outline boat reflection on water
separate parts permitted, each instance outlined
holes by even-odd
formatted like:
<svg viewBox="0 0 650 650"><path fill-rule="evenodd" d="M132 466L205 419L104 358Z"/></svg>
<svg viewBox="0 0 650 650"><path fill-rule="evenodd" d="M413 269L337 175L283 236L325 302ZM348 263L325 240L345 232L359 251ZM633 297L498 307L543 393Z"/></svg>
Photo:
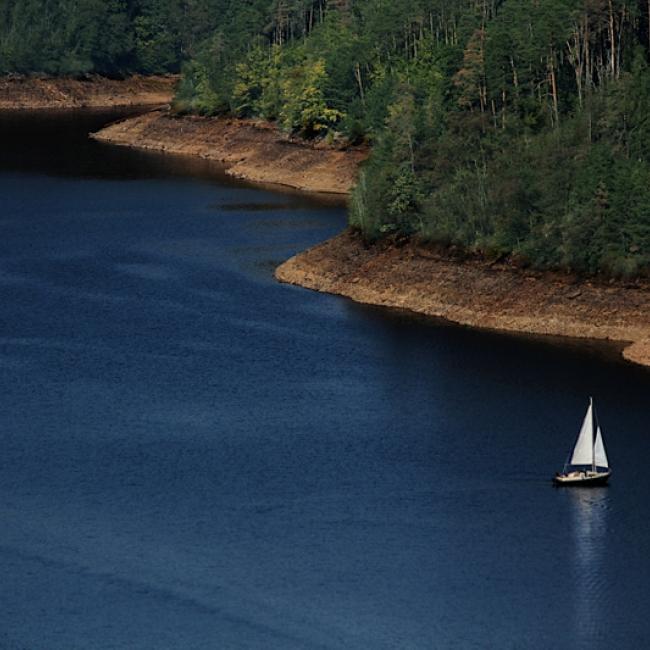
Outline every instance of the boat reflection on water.
<svg viewBox="0 0 650 650"><path fill-rule="evenodd" d="M604 557L609 509L609 492L607 487L570 489L567 495L571 501L574 554L574 579L572 584L575 618L575 632L578 639L585 642L597 640L606 630L602 629L604 597L606 593L606 582Z"/></svg>

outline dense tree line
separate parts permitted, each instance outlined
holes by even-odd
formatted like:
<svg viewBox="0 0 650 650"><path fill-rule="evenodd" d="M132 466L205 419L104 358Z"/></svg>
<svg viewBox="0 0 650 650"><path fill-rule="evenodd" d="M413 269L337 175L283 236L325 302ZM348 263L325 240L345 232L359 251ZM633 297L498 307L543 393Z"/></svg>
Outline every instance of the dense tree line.
<svg viewBox="0 0 650 650"><path fill-rule="evenodd" d="M372 142L374 151L352 199L351 222L369 239L394 235L412 236L531 265L629 276L650 271L650 0L56 0L0 0L0 72L44 72L61 74L183 71L176 104L179 110L261 117L276 121L282 129L309 137Z"/></svg>
<svg viewBox="0 0 650 650"><path fill-rule="evenodd" d="M91 72L108 75L120 75L132 72L153 73L178 72L182 62L192 56L200 44L214 32L223 13L224 0L0 0L0 73L42 73L58 75L80 75Z"/></svg>
<svg viewBox="0 0 650 650"><path fill-rule="evenodd" d="M282 128L308 137L345 135L350 141L370 140L375 147L352 200L351 222L370 239L396 234L420 237L496 257L507 256L523 264L629 276L650 270L650 73L648 69L650 1L640 0L253 0L223 6L226 18L200 48L187 70L179 98L179 106L212 114L224 111L276 120Z"/></svg>

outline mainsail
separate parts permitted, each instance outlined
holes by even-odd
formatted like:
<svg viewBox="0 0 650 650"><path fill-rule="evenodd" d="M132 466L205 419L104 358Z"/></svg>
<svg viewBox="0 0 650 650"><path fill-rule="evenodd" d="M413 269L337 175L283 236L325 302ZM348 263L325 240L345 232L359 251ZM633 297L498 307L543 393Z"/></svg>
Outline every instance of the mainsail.
<svg viewBox="0 0 650 650"><path fill-rule="evenodd" d="M605 468L609 467L601 430L597 423L593 406L593 401L591 400L579 434L570 460L569 465L574 466L583 466L588 465L594 468L598 467Z"/></svg>
<svg viewBox="0 0 650 650"><path fill-rule="evenodd" d="M592 465L594 460L594 441L593 428L594 424L593 411L593 404L591 400L584 420L570 460L570 465Z"/></svg>

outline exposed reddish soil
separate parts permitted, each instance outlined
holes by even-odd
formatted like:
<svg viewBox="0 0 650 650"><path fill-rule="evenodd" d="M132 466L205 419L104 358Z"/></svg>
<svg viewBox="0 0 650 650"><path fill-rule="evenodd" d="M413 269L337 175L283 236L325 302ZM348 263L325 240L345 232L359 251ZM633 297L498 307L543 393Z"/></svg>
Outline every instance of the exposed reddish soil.
<svg viewBox="0 0 650 650"><path fill-rule="evenodd" d="M308 191L347 194L355 183L359 164L368 156L368 149L356 147L339 148L288 137L267 122L232 118L213 118L194 116L176 116L166 111L155 111L110 125L92 136L98 140L138 148L157 150L163 152L198 156L223 163L229 174L255 182L277 184Z"/></svg>
<svg viewBox="0 0 650 650"><path fill-rule="evenodd" d="M124 80L115 80L97 76L81 79L12 76L0 78L0 109L47 109L93 107L102 108L141 105L163 105L171 102L178 78L174 76L134 76Z"/></svg>
<svg viewBox="0 0 650 650"><path fill-rule="evenodd" d="M344 295L358 302L402 308L471 326L528 333L611 340L628 343L623 352L626 359L650 366L650 284L641 281L628 285L581 280L558 274L529 272L499 264L471 260L459 262L420 244L366 246L356 234L347 231L292 258L276 269L276 277L281 281L324 292Z"/></svg>

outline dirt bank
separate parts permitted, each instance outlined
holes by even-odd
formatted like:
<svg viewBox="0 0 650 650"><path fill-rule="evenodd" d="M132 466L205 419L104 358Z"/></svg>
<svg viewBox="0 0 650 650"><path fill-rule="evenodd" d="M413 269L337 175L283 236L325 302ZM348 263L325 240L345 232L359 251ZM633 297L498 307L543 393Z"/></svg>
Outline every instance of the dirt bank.
<svg viewBox="0 0 650 650"><path fill-rule="evenodd" d="M85 79L64 79L9 76L0 79L0 109L42 109L90 107L105 108L138 105L159 105L169 103L173 96L177 77L169 76L160 76L150 77L134 76L124 80L114 80L92 75Z"/></svg>
<svg viewBox="0 0 650 650"><path fill-rule="evenodd" d="M194 116L177 116L165 111L156 111L110 125L92 136L98 140L127 146L202 157L224 163L229 174L255 182L278 184L308 191L344 194L349 192L355 181L359 163L368 156L368 150L359 148L342 149L319 144L310 144L298 139L292 139L280 133L270 123L230 118L210 118Z"/></svg>
<svg viewBox="0 0 650 650"><path fill-rule="evenodd" d="M504 265L473 261L455 262L427 247L415 244L366 247L356 235L347 232L290 259L276 270L276 277L281 281L320 291L344 295L359 302L403 308L467 325L509 331L620 341L628 344L624 351L625 358L650 366L650 283L626 285L579 281L560 274L527 272ZM166 111L156 111L111 125L93 136L99 140L128 146L182 154L196 155L224 163L230 174L256 182L280 184L303 190L347 194L355 183L359 163L367 157L368 150L355 148L343 149L311 145L282 135L268 123L247 120L190 116L178 117Z"/></svg>
<svg viewBox="0 0 650 650"><path fill-rule="evenodd" d="M426 247L411 243L401 246L383 246L365 247L359 237L349 232L340 235L290 259L276 270L276 277L281 281L324 292L344 295L358 302L402 308L472 326L518 332L611 340L629 343L623 353L627 359L650 366L650 284L640 283L627 286L576 280L559 274L527 272L499 265L476 261L454 262Z"/></svg>

